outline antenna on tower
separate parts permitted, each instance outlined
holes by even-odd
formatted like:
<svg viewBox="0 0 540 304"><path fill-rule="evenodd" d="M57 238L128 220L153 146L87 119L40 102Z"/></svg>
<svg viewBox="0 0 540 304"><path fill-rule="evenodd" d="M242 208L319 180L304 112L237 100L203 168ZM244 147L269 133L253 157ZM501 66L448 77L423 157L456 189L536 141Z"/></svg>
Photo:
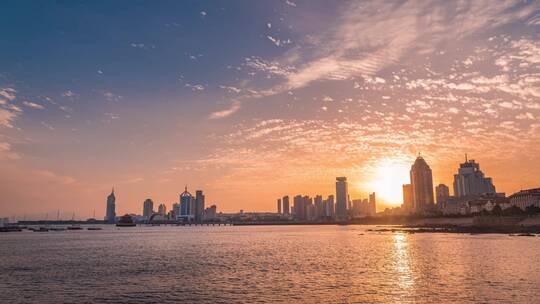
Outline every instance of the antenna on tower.
<svg viewBox="0 0 540 304"><path fill-rule="evenodd" d="M467 163L468 162L467 153L465 153L465 163Z"/></svg>

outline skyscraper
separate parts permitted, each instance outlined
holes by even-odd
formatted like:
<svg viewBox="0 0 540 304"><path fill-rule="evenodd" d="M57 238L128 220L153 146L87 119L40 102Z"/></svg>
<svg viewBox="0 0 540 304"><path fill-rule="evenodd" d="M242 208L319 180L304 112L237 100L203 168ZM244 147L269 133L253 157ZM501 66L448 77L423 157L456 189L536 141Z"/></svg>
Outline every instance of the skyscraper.
<svg viewBox="0 0 540 304"><path fill-rule="evenodd" d="M371 217L372 216L376 215L376 195L374 191L373 193L369 194L369 202L368 213Z"/></svg>
<svg viewBox="0 0 540 304"><path fill-rule="evenodd" d="M167 211L167 209L165 204L160 204L158 207L158 213L165 216L167 213L166 209Z"/></svg>
<svg viewBox="0 0 540 304"><path fill-rule="evenodd" d="M403 203L402 207L405 212L409 212L413 210L413 194L412 185L410 184L404 184L403 187Z"/></svg>
<svg viewBox="0 0 540 304"><path fill-rule="evenodd" d="M115 199L114 188L113 188L111 193L107 198L106 208L106 212L105 221L107 221L109 223L114 223L116 218L115 207Z"/></svg>
<svg viewBox="0 0 540 304"><path fill-rule="evenodd" d="M465 154L465 162L461 164L457 174L454 175L454 183L453 181L454 195L457 197L482 194L492 194L496 193L495 187L492 182L492 178L486 177L479 167L479 163L477 163L473 160L468 160Z"/></svg>
<svg viewBox="0 0 540 304"><path fill-rule="evenodd" d="M176 216L179 218L189 221L193 218L193 196L188 191L186 186L184 192L180 194L180 214Z"/></svg>
<svg viewBox="0 0 540 304"><path fill-rule="evenodd" d="M326 216L333 218L335 217L335 208L334 197L333 195L329 195L326 201L327 202L326 207Z"/></svg>
<svg viewBox="0 0 540 304"><path fill-rule="evenodd" d="M314 217L317 219L319 219L325 216L325 211L323 203L323 199L321 195L316 195L314 199L315 209L315 213Z"/></svg>
<svg viewBox="0 0 540 304"><path fill-rule="evenodd" d="M277 213L280 214L282 213L282 201L279 197L277 200Z"/></svg>
<svg viewBox="0 0 540 304"><path fill-rule="evenodd" d="M288 215L290 214L289 201L289 196L284 196L282 200L283 204L283 214Z"/></svg>
<svg viewBox="0 0 540 304"><path fill-rule="evenodd" d="M143 217L144 217L148 220L153 213L153 202L152 200L148 198L143 203Z"/></svg>
<svg viewBox="0 0 540 304"><path fill-rule="evenodd" d="M432 171L429 166L424 159L420 156L418 156L415 161L411 168L410 172L410 176L413 195L413 211L417 213L421 213L426 212L433 210L434 206L433 184L432 177Z"/></svg>
<svg viewBox="0 0 540 304"><path fill-rule="evenodd" d="M336 216L340 219L346 219L347 217L347 209L348 191L347 178L345 177L336 177Z"/></svg>
<svg viewBox="0 0 540 304"><path fill-rule="evenodd" d="M202 190L197 190L196 192L194 208L195 209L193 213L195 218L195 221L200 222L202 222L204 218L205 201L205 197Z"/></svg>
<svg viewBox="0 0 540 304"><path fill-rule="evenodd" d="M449 187L444 184L439 184L435 189L436 198L437 208L440 208L444 202L446 202L450 195L449 192Z"/></svg>
<svg viewBox="0 0 540 304"><path fill-rule="evenodd" d="M304 209L305 211L304 205L304 201L302 195L297 195L293 197L294 205L294 217L299 220L305 220L305 216Z"/></svg>

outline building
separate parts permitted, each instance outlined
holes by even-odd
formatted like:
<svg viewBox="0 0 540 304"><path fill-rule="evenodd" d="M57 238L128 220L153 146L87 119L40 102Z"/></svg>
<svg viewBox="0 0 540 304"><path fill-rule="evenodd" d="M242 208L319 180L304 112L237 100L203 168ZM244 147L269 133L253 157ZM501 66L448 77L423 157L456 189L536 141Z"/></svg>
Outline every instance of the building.
<svg viewBox="0 0 540 304"><path fill-rule="evenodd" d="M316 195L314 199L315 215L315 219L320 219L324 217L325 217L325 210L323 202L323 199L321 195Z"/></svg>
<svg viewBox="0 0 540 304"><path fill-rule="evenodd" d="M516 206L524 210L528 207L532 206L540 208L540 188L533 188L535 189L522 190L509 196L510 204L512 206Z"/></svg>
<svg viewBox="0 0 540 304"><path fill-rule="evenodd" d="M181 212L180 204L178 203L173 203L172 208L172 213L170 217L170 219L176 219L180 216Z"/></svg>
<svg viewBox="0 0 540 304"><path fill-rule="evenodd" d="M281 198L278 198L277 201L277 213L280 214L282 213L282 202Z"/></svg>
<svg viewBox="0 0 540 304"><path fill-rule="evenodd" d="M334 218L335 216L335 208L334 197L333 195L329 195L326 201L326 210L325 215L330 218Z"/></svg>
<svg viewBox="0 0 540 304"><path fill-rule="evenodd" d="M153 202L152 200L148 198L143 203L143 216L145 219L149 219L154 212L153 211Z"/></svg>
<svg viewBox="0 0 540 304"><path fill-rule="evenodd" d="M167 213L167 209L165 204L160 204L158 207L158 213L162 215L166 215Z"/></svg>
<svg viewBox="0 0 540 304"><path fill-rule="evenodd" d="M434 208L434 199L432 175L432 170L426 162L421 156L418 156L415 161L411 168L410 172L410 176L413 195L413 213L423 213L432 211Z"/></svg>
<svg viewBox="0 0 540 304"><path fill-rule="evenodd" d="M372 216L376 215L376 196L375 192L374 192L369 195L369 196L368 215Z"/></svg>
<svg viewBox="0 0 540 304"><path fill-rule="evenodd" d="M177 214L177 219L180 220L187 221L191 222L194 218L194 199L192 195L188 191L186 186L184 192L180 194L180 212L178 216Z"/></svg>
<svg viewBox="0 0 540 304"><path fill-rule="evenodd" d="M211 206L205 209L205 213L204 218L208 220L215 220L217 217L217 206L215 205L211 205Z"/></svg>
<svg viewBox="0 0 540 304"><path fill-rule="evenodd" d="M295 195L293 199L294 218L298 220L305 220L305 215L303 203L304 202L303 199L302 195Z"/></svg>
<svg viewBox="0 0 540 304"><path fill-rule="evenodd" d="M450 196L449 189L449 187L444 184L439 184L439 185L435 187L437 209L441 209Z"/></svg>
<svg viewBox="0 0 540 304"><path fill-rule="evenodd" d="M205 201L205 197L202 190L197 190L196 192L194 208L193 212L194 218L196 222L202 222L204 219Z"/></svg>
<svg viewBox="0 0 540 304"><path fill-rule="evenodd" d="M405 213L410 213L413 209L413 196L412 185L410 184L404 184L403 187L403 203L402 208Z"/></svg>
<svg viewBox="0 0 540 304"><path fill-rule="evenodd" d="M114 188L113 188L111 193L107 198L106 208L106 212L105 221L109 223L115 223L116 218L115 205L115 199Z"/></svg>
<svg viewBox="0 0 540 304"><path fill-rule="evenodd" d="M336 207L335 205L336 216L340 219L347 219L347 211L348 191L347 178L345 177L336 177Z"/></svg>
<svg viewBox="0 0 540 304"><path fill-rule="evenodd" d="M289 196L284 196L282 200L283 206L283 213L284 215L288 215L290 214L289 201Z"/></svg>
<svg viewBox="0 0 540 304"><path fill-rule="evenodd" d="M458 173L454 175L454 180L453 184L454 192L454 196L459 197L483 194L495 194L496 191L491 178L485 177L483 172L479 169L479 163L477 163L473 160L468 160L465 154L465 162L461 164L458 170Z"/></svg>

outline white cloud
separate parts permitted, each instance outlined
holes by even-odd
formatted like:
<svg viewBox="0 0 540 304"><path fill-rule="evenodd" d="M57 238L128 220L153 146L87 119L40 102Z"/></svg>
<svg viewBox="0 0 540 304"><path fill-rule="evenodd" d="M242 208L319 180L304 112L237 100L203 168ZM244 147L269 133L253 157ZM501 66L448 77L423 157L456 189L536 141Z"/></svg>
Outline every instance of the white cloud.
<svg viewBox="0 0 540 304"><path fill-rule="evenodd" d="M76 94L70 90L68 90L62 93L63 98L64 97L72 97L76 96Z"/></svg>
<svg viewBox="0 0 540 304"><path fill-rule="evenodd" d="M228 109L220 111L215 112L211 114L209 118L212 119L217 119L224 118L233 114L239 110L241 106L241 102L238 100L234 100L231 105Z"/></svg>
<svg viewBox="0 0 540 304"><path fill-rule="evenodd" d="M30 108L37 109L44 109L44 106L40 104L35 103L30 101L23 101L23 105L24 105Z"/></svg>
<svg viewBox="0 0 540 304"><path fill-rule="evenodd" d="M185 87L191 88L194 91L201 91L205 90L205 86L201 84L191 84L187 83L186 82Z"/></svg>

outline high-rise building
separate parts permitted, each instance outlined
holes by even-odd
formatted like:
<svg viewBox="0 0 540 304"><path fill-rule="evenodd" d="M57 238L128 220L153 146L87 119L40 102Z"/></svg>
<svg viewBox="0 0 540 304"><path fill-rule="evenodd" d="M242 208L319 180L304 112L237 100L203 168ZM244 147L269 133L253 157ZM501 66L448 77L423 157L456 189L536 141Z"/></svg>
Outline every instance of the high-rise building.
<svg viewBox="0 0 540 304"><path fill-rule="evenodd" d="M194 202L193 196L188 191L186 186L184 192L180 194L180 213L181 214L177 215L177 218L187 221L191 221L193 218L194 211L193 204L194 206L193 200Z"/></svg>
<svg viewBox="0 0 540 304"><path fill-rule="evenodd" d="M204 219L205 199L205 197L202 190L197 190L196 193L195 199L194 210L193 214L194 214L195 221L200 222L202 222Z"/></svg>
<svg viewBox="0 0 540 304"><path fill-rule="evenodd" d="M166 212L167 209L165 204L160 204L158 207L158 213L164 216L167 214L167 210Z"/></svg>
<svg viewBox="0 0 540 304"><path fill-rule="evenodd" d="M152 200L148 198L143 203L143 217L146 217L144 218L149 219L153 213L153 202Z"/></svg>
<svg viewBox="0 0 540 304"><path fill-rule="evenodd" d="M454 180L453 184L454 192L454 196L459 197L483 194L495 194L496 191L491 178L485 177L483 172L479 169L479 163L477 163L473 160L468 160L465 154L465 162L461 164L457 174L454 175Z"/></svg>
<svg viewBox="0 0 540 304"><path fill-rule="evenodd" d="M347 178L345 177L336 177L336 216L340 219L346 219L347 217L347 209L348 191Z"/></svg>
<svg viewBox="0 0 540 304"><path fill-rule="evenodd" d="M179 203L173 203L172 208L173 217L170 218L172 219L177 219L181 214L181 208Z"/></svg>
<svg viewBox="0 0 540 304"><path fill-rule="evenodd" d="M105 221L107 221L109 223L114 223L116 219L115 206L115 199L114 188L113 188L111 193L107 198L106 208L106 212Z"/></svg>
<svg viewBox="0 0 540 304"><path fill-rule="evenodd" d="M373 193L369 194L368 213L368 215L372 216L376 215L376 195L374 191Z"/></svg>
<svg viewBox="0 0 540 304"><path fill-rule="evenodd" d="M282 200L283 204L283 214L288 215L290 214L289 201L289 196L284 196Z"/></svg>
<svg viewBox="0 0 540 304"><path fill-rule="evenodd" d="M422 213L432 211L434 208L434 196L433 191L432 170L426 162L421 156L418 156L415 161L411 168L410 173L411 182L413 193L413 211L416 213Z"/></svg>
<svg viewBox="0 0 540 304"><path fill-rule="evenodd" d="M437 208L441 208L443 204L447 201L450 196L449 191L449 187L444 184L439 184L439 185L435 187L435 191L436 197Z"/></svg>
<svg viewBox="0 0 540 304"><path fill-rule="evenodd" d="M282 202L281 198L278 198L277 201L277 213L280 214L282 213Z"/></svg>
<svg viewBox="0 0 540 304"><path fill-rule="evenodd" d="M321 195L316 195L314 199L315 211L315 215L313 216L317 219L319 219L325 216L325 211L323 203L323 199Z"/></svg>
<svg viewBox="0 0 540 304"><path fill-rule="evenodd" d="M325 212L327 217L334 218L335 216L335 208L334 197L333 195L329 195L326 201L327 202L326 207L326 212Z"/></svg>
<svg viewBox="0 0 540 304"><path fill-rule="evenodd" d="M295 195L293 199L294 207L293 205L294 211L294 217L299 220L305 220L305 212L304 201L302 195Z"/></svg>
<svg viewBox="0 0 540 304"><path fill-rule="evenodd" d="M402 207L405 212L409 212L413 210L413 194L412 185L410 184L404 184L403 187L403 203Z"/></svg>

